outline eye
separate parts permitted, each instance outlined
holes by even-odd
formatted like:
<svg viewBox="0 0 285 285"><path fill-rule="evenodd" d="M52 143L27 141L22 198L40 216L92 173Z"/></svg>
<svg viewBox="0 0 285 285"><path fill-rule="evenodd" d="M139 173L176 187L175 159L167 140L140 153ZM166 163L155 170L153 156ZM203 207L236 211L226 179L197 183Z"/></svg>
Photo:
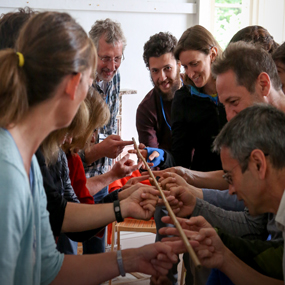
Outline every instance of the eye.
<svg viewBox="0 0 285 285"><path fill-rule="evenodd" d="M166 72L167 71L171 71L169 70L173 69L169 66L165 67Z"/></svg>
<svg viewBox="0 0 285 285"><path fill-rule="evenodd" d="M200 63L197 62L193 62L195 63L191 63L191 66L195 66L194 67L198 65Z"/></svg>
<svg viewBox="0 0 285 285"><path fill-rule="evenodd" d="M237 106L239 104L239 100L237 99L233 99L235 100L230 100L229 103L230 105Z"/></svg>
<svg viewBox="0 0 285 285"><path fill-rule="evenodd" d="M156 69L152 69L151 72L152 73L154 74L158 72L158 70Z"/></svg>

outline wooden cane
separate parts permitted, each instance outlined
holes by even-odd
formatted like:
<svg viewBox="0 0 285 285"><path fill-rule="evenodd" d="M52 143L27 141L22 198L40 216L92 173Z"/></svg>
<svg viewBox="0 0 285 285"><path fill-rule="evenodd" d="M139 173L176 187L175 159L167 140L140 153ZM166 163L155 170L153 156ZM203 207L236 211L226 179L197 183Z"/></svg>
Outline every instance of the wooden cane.
<svg viewBox="0 0 285 285"><path fill-rule="evenodd" d="M145 159L142 155L138 148L137 144L134 138L132 138L135 148L137 151L138 155L141 159L145 165L146 168L149 174L153 180L155 185L159 191L163 201L170 216L179 232L180 235L192 260L193 260L195 267L200 268L201 266L199 259L198 259L196 254L188 240L188 239L185 234L173 211L165 197L164 193L158 183L155 177Z"/></svg>

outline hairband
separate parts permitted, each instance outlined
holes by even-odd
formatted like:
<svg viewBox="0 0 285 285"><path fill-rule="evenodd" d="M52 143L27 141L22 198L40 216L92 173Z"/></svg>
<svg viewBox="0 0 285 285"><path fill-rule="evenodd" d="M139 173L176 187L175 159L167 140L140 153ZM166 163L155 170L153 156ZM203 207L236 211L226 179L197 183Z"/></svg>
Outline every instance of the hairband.
<svg viewBox="0 0 285 285"><path fill-rule="evenodd" d="M18 52L15 53L18 55L19 61L19 67L23 67L24 65L24 57L22 53Z"/></svg>

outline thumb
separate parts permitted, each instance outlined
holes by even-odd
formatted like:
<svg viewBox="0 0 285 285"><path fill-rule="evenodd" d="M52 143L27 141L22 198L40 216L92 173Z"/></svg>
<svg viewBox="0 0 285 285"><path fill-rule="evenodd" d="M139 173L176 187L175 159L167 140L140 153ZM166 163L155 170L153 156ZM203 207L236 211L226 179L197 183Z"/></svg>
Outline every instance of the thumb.
<svg viewBox="0 0 285 285"><path fill-rule="evenodd" d="M156 158L159 157L159 153L156 151L154 151L154 153L153 151L151 155L149 155L149 160L151 161Z"/></svg>

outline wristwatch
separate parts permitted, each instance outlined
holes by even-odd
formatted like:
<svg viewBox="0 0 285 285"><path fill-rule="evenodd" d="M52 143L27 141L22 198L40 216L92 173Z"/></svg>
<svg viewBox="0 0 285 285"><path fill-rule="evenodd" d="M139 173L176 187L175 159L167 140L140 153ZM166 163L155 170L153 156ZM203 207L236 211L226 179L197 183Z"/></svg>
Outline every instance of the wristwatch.
<svg viewBox="0 0 285 285"><path fill-rule="evenodd" d="M119 222L123 222L124 220L121 213L120 202L121 201L118 200L114 201L113 206L114 206L114 210L116 218L116 220L119 224Z"/></svg>

